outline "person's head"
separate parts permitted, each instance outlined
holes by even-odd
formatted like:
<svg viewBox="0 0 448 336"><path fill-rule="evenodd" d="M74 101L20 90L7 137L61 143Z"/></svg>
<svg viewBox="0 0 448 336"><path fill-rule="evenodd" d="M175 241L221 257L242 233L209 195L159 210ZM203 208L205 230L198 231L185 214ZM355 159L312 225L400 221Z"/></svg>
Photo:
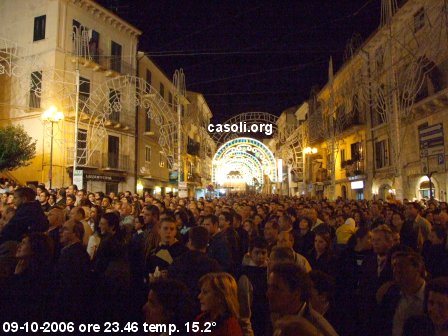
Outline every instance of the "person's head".
<svg viewBox="0 0 448 336"><path fill-rule="evenodd" d="M423 259L420 255L414 252L399 252L393 253L391 261L394 279L397 284L403 289L413 288L414 287L422 282L425 276L425 267Z"/></svg>
<svg viewBox="0 0 448 336"><path fill-rule="evenodd" d="M61 227L64 222L65 217L64 212L62 209L56 208L54 208L49 211L47 216L49 223L50 228L59 227Z"/></svg>
<svg viewBox="0 0 448 336"><path fill-rule="evenodd" d="M101 204L101 205L104 209L109 208L110 208L112 204L112 199L108 196L106 196L102 199Z"/></svg>
<svg viewBox="0 0 448 336"><path fill-rule="evenodd" d="M345 216L341 214L340 214L336 216L336 226L338 227L342 226L345 222Z"/></svg>
<svg viewBox="0 0 448 336"><path fill-rule="evenodd" d="M57 192L58 198L65 198L66 196L66 190L63 188L59 188Z"/></svg>
<svg viewBox="0 0 448 336"><path fill-rule="evenodd" d="M249 248L250 257L255 264L257 266L261 266L266 265L268 254L268 248L267 243L265 239L261 237L255 237L251 240Z"/></svg>
<svg viewBox="0 0 448 336"><path fill-rule="evenodd" d="M431 233L430 231L429 238L430 242L431 240L432 245L441 245L445 246L446 244L447 237L447 233L445 229L443 227L439 226L432 226Z"/></svg>
<svg viewBox="0 0 448 336"><path fill-rule="evenodd" d="M311 229L312 225L312 221L308 217L304 217L300 220L299 225L299 227L300 235L303 236L308 233Z"/></svg>
<svg viewBox="0 0 448 336"><path fill-rule="evenodd" d="M239 316L239 304L237 296L237 285L235 279L230 274L222 272L216 273L209 273L201 277L199 284L201 291L198 297L201 305L201 311L209 313L213 320L226 315L238 318Z"/></svg>
<svg viewBox="0 0 448 336"><path fill-rule="evenodd" d="M16 207L18 207L23 204L35 201L36 197L36 194L34 190L28 187L21 187L17 189L16 189L14 193L14 203Z"/></svg>
<svg viewBox="0 0 448 336"><path fill-rule="evenodd" d="M367 228L362 227L364 228L360 228L352 235L347 243L347 247L356 251L366 251L372 249L371 234L370 230Z"/></svg>
<svg viewBox="0 0 448 336"><path fill-rule="evenodd" d="M380 216L381 212L381 207L380 203L376 202L373 202L370 206L370 215L371 213L372 217L376 217Z"/></svg>
<svg viewBox="0 0 448 336"><path fill-rule="evenodd" d="M48 266L51 264L53 256L53 245L51 240L46 234L42 233L32 233L25 235L19 244L16 253L16 258L20 260L25 260L29 262L28 266L29 266L31 271L47 271L40 268L43 266Z"/></svg>
<svg viewBox="0 0 448 336"><path fill-rule="evenodd" d="M231 227L232 227L233 219L233 217L231 213L229 212L223 211L225 212L221 212L221 213L218 218L219 218L219 228L224 231Z"/></svg>
<svg viewBox="0 0 448 336"><path fill-rule="evenodd" d="M267 241L270 242L276 241L279 233L279 224L275 221L270 221L266 223L264 231L264 236Z"/></svg>
<svg viewBox="0 0 448 336"><path fill-rule="evenodd" d="M428 314L434 325L436 329L440 329L448 324L448 277L441 277L429 281L426 287L427 296L427 300L426 306Z"/></svg>
<svg viewBox="0 0 448 336"><path fill-rule="evenodd" d="M76 221L80 221L84 220L85 216L85 212L83 208L81 207L73 207L70 211L70 218L76 220Z"/></svg>
<svg viewBox="0 0 448 336"><path fill-rule="evenodd" d="M329 308L333 301L335 290L335 283L334 278L327 274L321 271L314 270L309 273L312 284L311 295L310 302L313 309L314 309L322 315L324 315Z"/></svg>
<svg viewBox="0 0 448 336"><path fill-rule="evenodd" d="M284 263L295 262L294 256L294 252L291 248L283 247L274 247L270 253L268 261L268 272L275 264L280 263Z"/></svg>
<svg viewBox="0 0 448 336"><path fill-rule="evenodd" d="M289 315L296 315L304 302L308 302L311 292L311 282L309 276L302 270L300 266L294 263L275 263L269 271L268 280L268 286L267 295L270 311L279 314L280 316Z"/></svg>
<svg viewBox="0 0 448 336"><path fill-rule="evenodd" d="M48 199L50 194L49 194L48 190L44 189L40 192L39 196L39 200L41 204L43 204L47 203Z"/></svg>
<svg viewBox="0 0 448 336"><path fill-rule="evenodd" d="M420 205L416 202L410 202L406 205L405 212L406 218L410 220L414 220L417 216L419 213L421 209Z"/></svg>
<svg viewBox="0 0 448 336"><path fill-rule="evenodd" d="M189 240L187 245L189 249L194 250L201 251L205 251L206 250L209 239L209 234L208 230L204 227L200 226L196 226L191 228L188 233L189 237Z"/></svg>
<svg viewBox="0 0 448 336"><path fill-rule="evenodd" d="M83 224L79 221L73 220L74 219L70 219L64 223L63 224L60 230L60 241L62 245L67 246L76 243L80 242L83 240L84 232L84 228Z"/></svg>
<svg viewBox="0 0 448 336"><path fill-rule="evenodd" d="M381 225L376 228L372 230L371 235L372 233L372 241L373 251L377 254L382 256L387 254L394 243L393 233L391 229L386 225Z"/></svg>
<svg viewBox="0 0 448 336"><path fill-rule="evenodd" d="M281 215L283 216L280 216L278 221L280 229L280 231L288 231L292 229L292 221L290 217L286 215Z"/></svg>
<svg viewBox="0 0 448 336"><path fill-rule="evenodd" d="M70 207L75 205L76 200L76 196L72 194L68 194L66 197L66 203L67 207Z"/></svg>
<svg viewBox="0 0 448 336"><path fill-rule="evenodd" d="M154 205L148 205L143 208L142 213L144 224L150 226L155 224L158 223L160 215L160 211L158 207Z"/></svg>
<svg viewBox="0 0 448 336"><path fill-rule="evenodd" d="M250 220L251 219L246 219L243 224L242 226L244 230L248 232L250 235L255 229L255 225L254 221Z"/></svg>
<svg viewBox="0 0 448 336"><path fill-rule="evenodd" d="M166 324L173 323L179 326L191 319L192 308L191 299L188 290L184 284L176 280L164 278L161 278L151 283L150 283L147 301L143 308L145 322L149 324Z"/></svg>
<svg viewBox="0 0 448 336"><path fill-rule="evenodd" d="M242 217L239 213L235 213L233 216L233 226L235 229L240 227L242 223Z"/></svg>
<svg viewBox="0 0 448 336"><path fill-rule="evenodd" d="M169 246L175 243L176 241L177 228L176 224L176 220L172 217L163 217L160 222L160 227L159 232L161 243Z"/></svg>
<svg viewBox="0 0 448 336"><path fill-rule="evenodd" d="M48 199L48 203L52 206L56 203L56 195L54 194L50 194Z"/></svg>
<svg viewBox="0 0 448 336"><path fill-rule="evenodd" d="M291 248L292 250L294 243L294 239L292 231L281 231L278 235L277 242L277 246L280 247L284 247Z"/></svg>
<svg viewBox="0 0 448 336"><path fill-rule="evenodd" d="M210 235L211 236L215 235L219 230L219 220L217 216L215 215L208 215L204 217L204 220L202 225L207 229Z"/></svg>
<svg viewBox="0 0 448 336"><path fill-rule="evenodd" d="M320 255L331 250L332 246L331 237L329 233L324 231L321 231L316 233L314 241L314 248L317 254Z"/></svg>
<svg viewBox="0 0 448 336"><path fill-rule="evenodd" d="M120 231L120 227L119 222L120 220L118 215L114 212L108 212L110 213L106 213L102 214L101 219L100 217L99 227L101 234L105 235L108 234L116 234Z"/></svg>
<svg viewBox="0 0 448 336"><path fill-rule="evenodd" d="M120 206L120 211L119 209L120 216L125 217L130 215L132 211L132 207L129 203L123 202L122 202Z"/></svg>
<svg viewBox="0 0 448 336"><path fill-rule="evenodd" d="M95 205L95 194L90 192L89 194L88 192L87 198L93 206L94 203Z"/></svg>
<svg viewBox="0 0 448 336"><path fill-rule="evenodd" d="M78 189L77 185L73 184L69 186L66 191L67 195L76 195L77 191L78 191Z"/></svg>
<svg viewBox="0 0 448 336"><path fill-rule="evenodd" d="M400 212L394 212L392 215L391 219L391 223L393 227L399 230L401 230L401 228L405 220L405 219L404 215Z"/></svg>

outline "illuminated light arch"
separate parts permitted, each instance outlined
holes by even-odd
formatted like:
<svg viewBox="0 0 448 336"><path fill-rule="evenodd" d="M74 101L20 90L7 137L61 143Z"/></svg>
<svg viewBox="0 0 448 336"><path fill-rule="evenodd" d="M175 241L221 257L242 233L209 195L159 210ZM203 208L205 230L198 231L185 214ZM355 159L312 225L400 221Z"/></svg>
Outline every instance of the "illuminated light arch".
<svg viewBox="0 0 448 336"><path fill-rule="evenodd" d="M244 174L246 183L250 185L254 185L253 177L254 179L255 177L260 184L263 180L263 169L258 159L252 155L248 153L244 152L234 152L232 156L225 160L224 164L218 164L214 165L214 175L218 184L224 183L226 179L228 174L232 171L242 171Z"/></svg>
<svg viewBox="0 0 448 336"><path fill-rule="evenodd" d="M222 145L217 151L214 156L212 166L212 178L213 182L219 184L226 180L228 173L233 169L245 173L245 181L250 185L254 185L254 176L261 186L264 181L264 175L268 175L272 182L276 180L276 161L273 154L266 145L256 139L243 137L231 140Z"/></svg>

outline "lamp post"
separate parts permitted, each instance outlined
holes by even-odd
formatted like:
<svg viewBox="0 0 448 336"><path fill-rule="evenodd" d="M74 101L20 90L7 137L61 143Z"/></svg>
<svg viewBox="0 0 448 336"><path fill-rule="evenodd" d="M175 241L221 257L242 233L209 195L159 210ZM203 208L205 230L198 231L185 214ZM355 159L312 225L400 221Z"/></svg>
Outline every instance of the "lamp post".
<svg viewBox="0 0 448 336"><path fill-rule="evenodd" d="M56 109L56 107L52 106L42 114L42 120L45 122L50 122L51 124L51 135L50 158L49 179L49 187L51 190L52 186L52 182L53 150L53 143L54 137L53 133L54 127L54 123L58 123L60 121L64 119L64 114Z"/></svg>
<svg viewBox="0 0 448 336"><path fill-rule="evenodd" d="M303 159L303 181L304 190L303 190L306 196L307 190L307 189L305 186L305 180L306 182L305 176L305 172L307 172L308 174L306 167L307 169L306 155L312 154L316 154L318 152L317 148L311 147L305 147L303 151L304 158Z"/></svg>

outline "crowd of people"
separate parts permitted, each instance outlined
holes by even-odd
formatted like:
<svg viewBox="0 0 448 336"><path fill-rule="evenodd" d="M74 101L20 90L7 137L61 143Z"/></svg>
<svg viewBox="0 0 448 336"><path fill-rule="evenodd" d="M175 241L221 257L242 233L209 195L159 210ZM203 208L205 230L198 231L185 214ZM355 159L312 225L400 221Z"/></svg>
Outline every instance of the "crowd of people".
<svg viewBox="0 0 448 336"><path fill-rule="evenodd" d="M54 191L46 190L44 185L21 187L0 184L0 315L4 321L29 322L49 321L142 323L176 325L179 334L216 335L287 335L448 336L448 247L447 239L448 203L431 200L424 203L407 201L318 200L272 195L241 195L210 199L181 199L169 194L162 196L133 194L129 191L106 195L102 192L88 192L73 185ZM155 335L169 334L159 330Z"/></svg>

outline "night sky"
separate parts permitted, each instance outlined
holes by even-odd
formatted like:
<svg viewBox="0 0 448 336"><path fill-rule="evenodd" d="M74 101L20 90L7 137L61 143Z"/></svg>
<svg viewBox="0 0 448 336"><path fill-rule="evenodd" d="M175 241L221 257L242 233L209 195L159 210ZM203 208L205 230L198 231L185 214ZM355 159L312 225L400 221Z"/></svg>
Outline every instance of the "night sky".
<svg viewBox="0 0 448 336"><path fill-rule="evenodd" d="M117 0L98 0L98 2L115 11L122 17L144 32L140 40L139 49L146 52L171 79L175 69L184 68L187 90L203 93L214 115L213 122L221 122L233 115L249 111L263 111L278 115L286 108L299 105L308 98L313 85L321 87L327 82L329 56L333 56L335 72L340 67L348 40L356 33L364 40L379 26L381 0L352 0L240 1L224 0L219 1Z"/></svg>

